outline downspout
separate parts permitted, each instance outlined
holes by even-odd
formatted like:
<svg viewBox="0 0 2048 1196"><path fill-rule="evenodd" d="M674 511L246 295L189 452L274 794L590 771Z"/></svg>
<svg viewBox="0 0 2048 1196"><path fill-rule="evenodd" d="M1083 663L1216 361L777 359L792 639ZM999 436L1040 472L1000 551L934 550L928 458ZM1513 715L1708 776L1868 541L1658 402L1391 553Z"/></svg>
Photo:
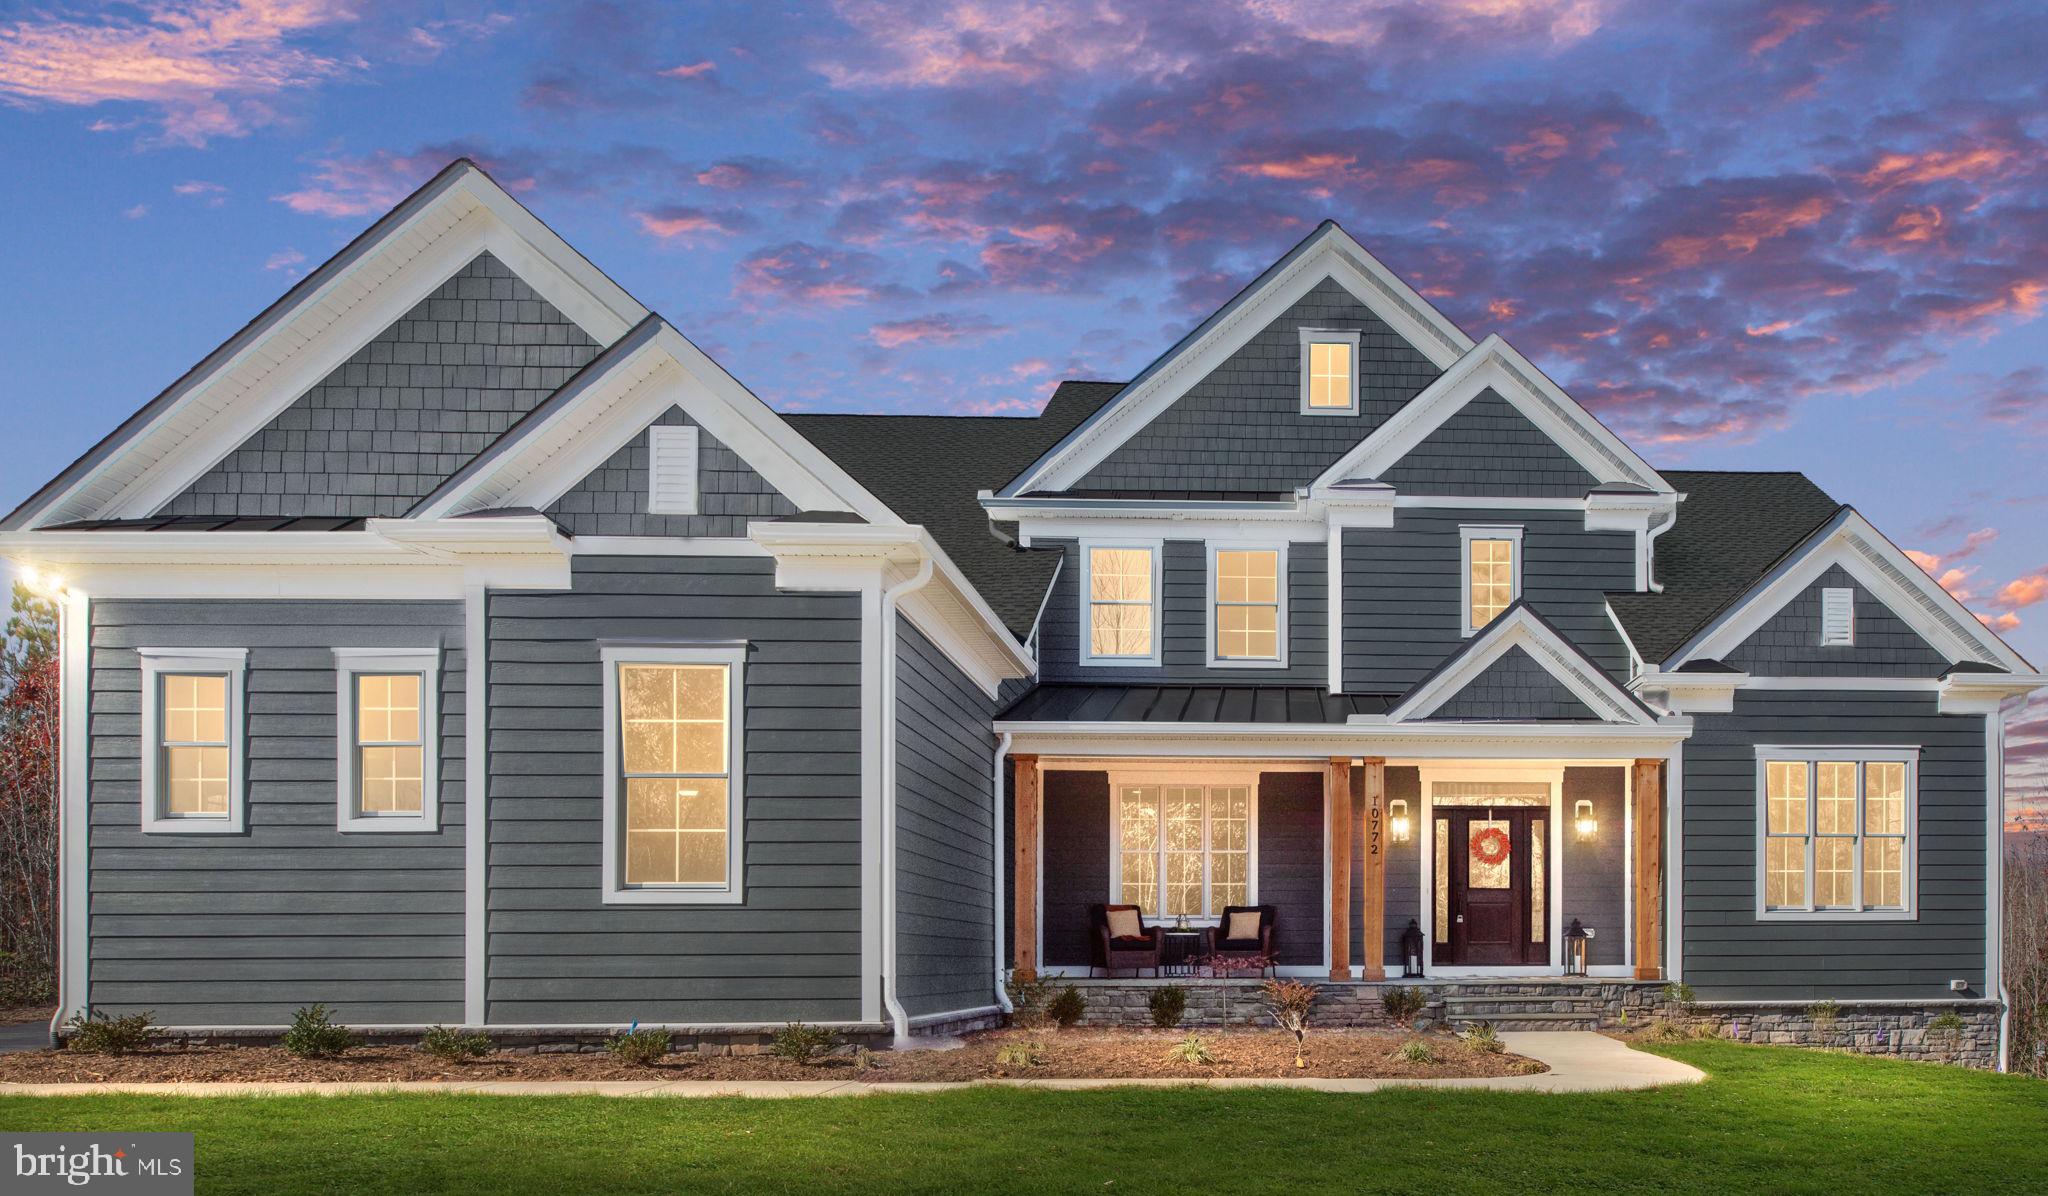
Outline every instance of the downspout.
<svg viewBox="0 0 2048 1196"><path fill-rule="evenodd" d="M882 874L883 1003L893 1026L896 1045L903 1046L910 1037L909 1018L898 995L897 907L898 901L896 843L899 798L896 733L899 700L896 660L898 599L928 584L934 573L933 556L923 553L917 570L911 577L884 590L881 606L882 728L880 752L885 797L882 810L881 860Z"/></svg>
<svg viewBox="0 0 2048 1196"><path fill-rule="evenodd" d="M1006 1015L1015 1012L1007 991L1003 942L1004 917L1003 866L1006 856L1004 813L1006 766L1013 741L1012 733L1005 732L1000 735L994 758L992 774L992 816L994 846L992 875L993 947L994 992L998 1006Z"/></svg>

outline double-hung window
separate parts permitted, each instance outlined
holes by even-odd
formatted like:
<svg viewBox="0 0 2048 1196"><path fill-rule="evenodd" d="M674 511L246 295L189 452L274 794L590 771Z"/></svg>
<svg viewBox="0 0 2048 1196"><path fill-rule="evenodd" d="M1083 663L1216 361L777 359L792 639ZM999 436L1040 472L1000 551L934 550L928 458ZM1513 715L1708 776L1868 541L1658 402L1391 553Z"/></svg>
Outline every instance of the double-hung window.
<svg viewBox="0 0 2048 1196"><path fill-rule="evenodd" d="M1139 906L1149 917L1219 918L1225 907L1251 904L1253 789L1249 784L1221 785L1119 784L1115 787L1116 881L1113 889L1117 903Z"/></svg>
<svg viewBox="0 0 2048 1196"><path fill-rule="evenodd" d="M246 650L238 648L141 648L137 650L142 682L141 725L141 823L145 833L241 833L246 824L243 760Z"/></svg>
<svg viewBox="0 0 2048 1196"><path fill-rule="evenodd" d="M1820 749L1766 746L1757 748L1758 818L1758 916L1764 918L1907 918L1914 915L1913 823L1915 818L1917 749Z"/></svg>
<svg viewBox="0 0 2048 1196"><path fill-rule="evenodd" d="M1518 526L1465 526L1460 528L1462 553L1461 590L1463 634L1469 637L1484 628L1507 609L1520 596L1522 539L1522 529Z"/></svg>
<svg viewBox="0 0 2048 1196"><path fill-rule="evenodd" d="M652 645L602 644L605 715L605 776L603 900L608 903L736 903L742 899L743 835L743 694L744 644Z"/></svg>
<svg viewBox="0 0 2048 1196"><path fill-rule="evenodd" d="M440 648L335 648L337 684L338 778L338 829L344 832L431 832L438 829L437 698Z"/></svg>
<svg viewBox="0 0 2048 1196"><path fill-rule="evenodd" d="M1209 569L1211 603L1209 664L1213 666L1284 665L1286 648L1285 587L1286 556L1283 549L1211 546Z"/></svg>
<svg viewBox="0 0 2048 1196"><path fill-rule="evenodd" d="M1081 547L1082 567L1081 588L1084 642L1081 663L1156 665L1160 659L1160 544L1085 544Z"/></svg>

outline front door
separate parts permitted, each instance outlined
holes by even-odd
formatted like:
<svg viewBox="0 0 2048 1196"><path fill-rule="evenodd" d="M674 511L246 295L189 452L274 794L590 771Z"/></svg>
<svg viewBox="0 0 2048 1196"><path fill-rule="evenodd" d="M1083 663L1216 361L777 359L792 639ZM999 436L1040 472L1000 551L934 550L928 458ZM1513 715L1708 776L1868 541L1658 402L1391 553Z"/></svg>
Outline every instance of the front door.
<svg viewBox="0 0 2048 1196"><path fill-rule="evenodd" d="M1437 928L1432 959L1438 966L1492 966L1535 965L1548 963L1545 891L1547 810L1526 808L1438 808L1435 813Z"/></svg>

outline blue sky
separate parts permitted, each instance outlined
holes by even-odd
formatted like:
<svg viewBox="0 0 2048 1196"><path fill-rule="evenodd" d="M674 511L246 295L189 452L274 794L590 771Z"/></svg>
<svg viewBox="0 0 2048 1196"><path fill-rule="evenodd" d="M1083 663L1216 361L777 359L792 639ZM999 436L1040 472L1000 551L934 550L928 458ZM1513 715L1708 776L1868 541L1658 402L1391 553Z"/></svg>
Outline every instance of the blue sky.
<svg viewBox="0 0 2048 1196"><path fill-rule="evenodd" d="M1800 469L1875 520L2037 663L2048 662L2048 483L2040 466L2048 422L2048 158L2047 17L2039 4L1771 1L1700 4L1570 0L1033 4L1010 0L758 5L351 3L346 0L146 0L117 6L13 5L0 15L0 210L0 292L16 450L0 473L0 502L10 507L456 153L472 154L586 254L781 409L1032 411L1060 377L1125 378L1324 217L1333 217L1477 337L1498 330L1661 466ZM2048 763L2048 718L2016 727L2016 763L2036 785Z"/></svg>

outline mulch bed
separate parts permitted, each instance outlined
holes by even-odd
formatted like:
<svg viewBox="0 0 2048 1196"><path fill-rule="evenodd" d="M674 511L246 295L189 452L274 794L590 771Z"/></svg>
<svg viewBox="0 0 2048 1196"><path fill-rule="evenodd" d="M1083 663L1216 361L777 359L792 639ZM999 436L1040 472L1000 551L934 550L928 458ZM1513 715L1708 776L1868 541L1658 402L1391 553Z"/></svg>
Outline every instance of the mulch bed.
<svg viewBox="0 0 2048 1196"><path fill-rule="evenodd" d="M1201 1036L1215 1060L1207 1065L1167 1062L1166 1053L1186 1032L1133 1029L1006 1030L967 1035L964 1046L952 1050L874 1051L866 1068L859 1068L850 1053L839 1053L802 1065L766 1055L702 1056L680 1052L646 1067L624 1063L605 1053L516 1054L497 1050L475 1061L446 1063L409 1046L360 1046L341 1059L301 1060L276 1047L224 1046L165 1047L117 1057L45 1050L0 1056L0 1083L135 1082L606 1080L860 1080L868 1082L956 1081L986 1078L1099 1078L1190 1079L1212 1077L1439 1078L1534 1074L1545 1066L1517 1055L1477 1052L1446 1034L1407 1035L1341 1030L1309 1033L1306 1070L1293 1068L1293 1040L1279 1030L1207 1032ZM1001 1064L997 1055L1006 1044L1037 1044L1038 1065ZM1428 1042L1437 1062L1413 1064L1394 1053L1402 1043L1419 1038Z"/></svg>

